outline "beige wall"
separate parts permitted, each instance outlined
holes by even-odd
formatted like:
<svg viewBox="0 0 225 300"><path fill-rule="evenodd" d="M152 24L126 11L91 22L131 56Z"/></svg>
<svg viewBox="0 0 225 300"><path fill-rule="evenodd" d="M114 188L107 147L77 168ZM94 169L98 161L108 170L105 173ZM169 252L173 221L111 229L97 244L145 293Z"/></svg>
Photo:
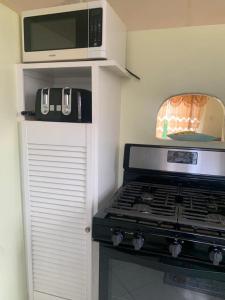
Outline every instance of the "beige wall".
<svg viewBox="0 0 225 300"><path fill-rule="evenodd" d="M136 73L141 77L141 81L133 79L127 81L123 88L122 103L121 130L121 162L123 154L123 146L125 142L155 144L175 144L175 142L157 140L155 137L156 118L158 110L163 101L173 95L184 93L202 93L215 96L224 101L225 99L225 25L217 25L213 26L188 27L176 29L167 29L131 32L128 35L128 46L127 65L129 69ZM225 144L219 144L215 142L211 144L176 142L176 144L196 146L203 146L224 147Z"/></svg>
<svg viewBox="0 0 225 300"><path fill-rule="evenodd" d="M20 61L19 52L19 35L18 28L19 20L17 14L0 4L0 94L0 135L1 139L0 150L0 238L0 300L26 300L26 293L24 275L24 261L22 233L21 208L19 182L18 151L16 115L15 63Z"/></svg>
<svg viewBox="0 0 225 300"><path fill-rule="evenodd" d="M213 97L209 97L207 104L204 109L204 111L201 120L201 125L198 129L198 132L200 132L211 135L217 137L222 138L223 141L224 120L224 108L220 101Z"/></svg>

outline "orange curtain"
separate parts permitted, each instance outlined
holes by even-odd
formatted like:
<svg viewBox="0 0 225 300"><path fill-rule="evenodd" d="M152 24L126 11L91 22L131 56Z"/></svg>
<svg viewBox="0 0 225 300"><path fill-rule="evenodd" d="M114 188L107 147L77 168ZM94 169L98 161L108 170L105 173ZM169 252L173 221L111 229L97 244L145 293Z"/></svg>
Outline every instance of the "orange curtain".
<svg viewBox="0 0 225 300"><path fill-rule="evenodd" d="M169 99L162 105L159 111L157 118L157 125L156 136L162 138L166 138L168 134L173 133L184 131L197 131L198 127L199 127L202 114L204 108L208 101L208 97L204 95L182 95L180 96L176 96Z"/></svg>

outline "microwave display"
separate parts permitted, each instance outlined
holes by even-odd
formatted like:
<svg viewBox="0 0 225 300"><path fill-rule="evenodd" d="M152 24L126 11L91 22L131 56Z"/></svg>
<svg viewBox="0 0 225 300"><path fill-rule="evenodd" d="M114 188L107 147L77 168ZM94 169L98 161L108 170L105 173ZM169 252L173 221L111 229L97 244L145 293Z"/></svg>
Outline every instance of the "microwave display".
<svg viewBox="0 0 225 300"><path fill-rule="evenodd" d="M24 18L24 44L25 52L41 51L56 50L67 49L84 48L100 46L102 45L102 8L95 8L97 9L84 10L69 12L50 14L49 15L33 16Z"/></svg>

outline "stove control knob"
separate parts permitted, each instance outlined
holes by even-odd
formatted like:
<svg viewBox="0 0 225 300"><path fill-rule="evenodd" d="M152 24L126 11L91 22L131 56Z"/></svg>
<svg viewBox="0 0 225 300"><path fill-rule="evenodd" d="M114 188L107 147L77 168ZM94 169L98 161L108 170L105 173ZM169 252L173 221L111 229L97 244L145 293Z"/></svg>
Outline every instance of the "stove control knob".
<svg viewBox="0 0 225 300"><path fill-rule="evenodd" d="M119 246L119 245L123 240L123 234L119 231L115 232L114 232L112 236L113 247L114 246Z"/></svg>
<svg viewBox="0 0 225 300"><path fill-rule="evenodd" d="M175 240L174 242L170 244L169 249L170 254L171 252L172 257L177 258L180 254L182 250L182 246L180 242Z"/></svg>
<svg viewBox="0 0 225 300"><path fill-rule="evenodd" d="M135 237L134 239L133 237L132 243L134 247L135 250L138 251L143 247L144 243L144 239L142 235L141 234L137 234Z"/></svg>
<svg viewBox="0 0 225 300"><path fill-rule="evenodd" d="M213 265L217 266L222 262L223 258L222 250L219 248L213 248L209 253L209 257L211 262L212 260Z"/></svg>

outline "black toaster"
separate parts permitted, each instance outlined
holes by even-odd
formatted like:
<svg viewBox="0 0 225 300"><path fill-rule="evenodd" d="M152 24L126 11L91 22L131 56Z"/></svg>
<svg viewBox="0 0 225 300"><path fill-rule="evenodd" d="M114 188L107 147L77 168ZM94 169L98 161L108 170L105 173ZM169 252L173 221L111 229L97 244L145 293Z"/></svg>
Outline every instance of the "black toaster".
<svg viewBox="0 0 225 300"><path fill-rule="evenodd" d="M66 87L64 88L44 88L37 91L35 107L35 115L37 120L46 121L65 122L88 123L92 123L92 94L89 90L79 89Z"/></svg>

